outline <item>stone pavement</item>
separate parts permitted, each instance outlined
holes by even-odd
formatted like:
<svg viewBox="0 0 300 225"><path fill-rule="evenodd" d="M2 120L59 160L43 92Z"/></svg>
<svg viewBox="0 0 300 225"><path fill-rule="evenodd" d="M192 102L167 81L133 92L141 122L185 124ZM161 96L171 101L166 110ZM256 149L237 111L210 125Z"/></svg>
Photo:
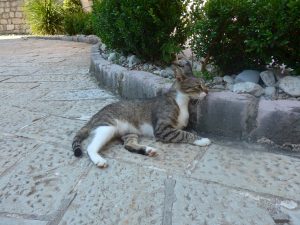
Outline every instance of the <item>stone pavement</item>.
<svg viewBox="0 0 300 225"><path fill-rule="evenodd" d="M172 225L270 225L275 224L300 225L300 156L296 153L279 151L256 145L213 138L214 144L206 148L182 144L162 144L146 138L141 141L160 149L159 156L152 158L130 153L123 149L119 142L112 143L102 154L108 159L109 167L102 170L92 165L86 154L80 160L72 156L71 143L74 134L85 122L89 117L105 105L118 100L116 96L98 87L96 81L88 74L90 45L81 43L48 40L12 39L0 36L0 141L2 149L0 159L1 166L0 195L0 224L7 225L56 225L82 224L109 225Z"/></svg>

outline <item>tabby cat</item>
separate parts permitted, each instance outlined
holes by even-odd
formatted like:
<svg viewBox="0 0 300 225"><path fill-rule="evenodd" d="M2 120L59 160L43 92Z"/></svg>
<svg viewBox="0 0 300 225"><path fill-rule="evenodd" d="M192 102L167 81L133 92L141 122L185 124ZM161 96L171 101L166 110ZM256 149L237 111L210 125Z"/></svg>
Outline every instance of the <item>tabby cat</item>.
<svg viewBox="0 0 300 225"><path fill-rule="evenodd" d="M154 137L159 141L177 143L188 143L200 146L207 146L212 142L207 138L202 138L192 133L181 130L187 126L189 117L188 106L190 98L203 98L208 91L203 81L192 76L191 65L187 62L172 66L175 72L176 80L169 92L154 98L143 100L123 100L119 102L108 105L95 114L78 132L74 138L72 145L75 157L82 156L81 142L88 137L93 130L94 136L87 149L88 154L93 163L102 168L107 167L107 161L98 154L101 148L113 138L118 137L123 140L125 149L131 152L151 156L156 156L157 150L151 147L142 145L138 143L138 135Z"/></svg>

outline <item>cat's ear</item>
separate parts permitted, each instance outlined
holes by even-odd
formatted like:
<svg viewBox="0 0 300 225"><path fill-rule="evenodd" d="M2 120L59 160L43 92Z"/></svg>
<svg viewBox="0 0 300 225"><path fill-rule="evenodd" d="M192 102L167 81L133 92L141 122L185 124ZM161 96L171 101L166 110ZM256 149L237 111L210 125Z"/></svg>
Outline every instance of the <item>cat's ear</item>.
<svg viewBox="0 0 300 225"><path fill-rule="evenodd" d="M175 78L178 82L181 82L187 78L184 74L184 72L181 66L175 63L173 63L171 67L173 69Z"/></svg>
<svg viewBox="0 0 300 225"><path fill-rule="evenodd" d="M188 78L189 77L194 77L192 69L192 65L191 65L190 61L186 60L177 60L172 63L174 72L175 72L175 77L177 80L177 76L182 77Z"/></svg>

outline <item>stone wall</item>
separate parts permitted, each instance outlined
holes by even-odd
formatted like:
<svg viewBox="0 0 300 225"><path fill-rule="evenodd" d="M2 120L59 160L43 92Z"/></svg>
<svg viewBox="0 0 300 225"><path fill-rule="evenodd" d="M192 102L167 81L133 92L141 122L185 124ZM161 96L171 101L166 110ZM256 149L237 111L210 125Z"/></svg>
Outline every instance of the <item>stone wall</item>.
<svg viewBox="0 0 300 225"><path fill-rule="evenodd" d="M29 29L25 22L24 17L23 8L24 0L0 0L0 34L20 34L29 33Z"/></svg>

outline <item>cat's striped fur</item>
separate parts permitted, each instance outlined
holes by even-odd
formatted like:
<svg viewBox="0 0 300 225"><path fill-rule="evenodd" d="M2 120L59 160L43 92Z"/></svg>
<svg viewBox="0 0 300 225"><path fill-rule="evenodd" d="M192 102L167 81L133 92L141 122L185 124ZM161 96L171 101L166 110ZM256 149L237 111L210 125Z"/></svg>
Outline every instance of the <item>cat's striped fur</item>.
<svg viewBox="0 0 300 225"><path fill-rule="evenodd" d="M207 93L207 89L202 80L191 76L191 67L189 63L182 65L173 66L176 76L176 82L168 93L162 95L154 98L142 100L123 100L119 102L108 105L95 114L85 126L80 129L74 138L72 146L76 157L82 156L81 142L90 135L93 130L95 135L87 150L92 161L99 167L107 167L106 160L101 157L98 153L103 146L113 138L120 137L124 142L124 147L131 152L152 156L156 155L156 150L150 147L138 144L138 135L154 137L159 141L165 142L182 143L188 143L203 146L210 144L210 140L206 138L202 138L192 133L181 130L187 126L189 116L188 109L188 103L191 98L198 98L202 94Z"/></svg>

